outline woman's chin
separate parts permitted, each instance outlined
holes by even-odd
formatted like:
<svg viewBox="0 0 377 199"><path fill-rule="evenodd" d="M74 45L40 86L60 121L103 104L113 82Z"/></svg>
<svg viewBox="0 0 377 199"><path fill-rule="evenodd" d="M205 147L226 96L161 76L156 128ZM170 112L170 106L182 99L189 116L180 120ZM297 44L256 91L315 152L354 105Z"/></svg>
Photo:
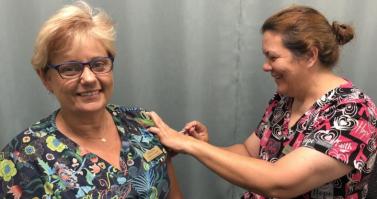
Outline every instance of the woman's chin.
<svg viewBox="0 0 377 199"><path fill-rule="evenodd" d="M277 89L277 91L276 92L280 95L288 95L287 89L283 88L278 86Z"/></svg>
<svg viewBox="0 0 377 199"><path fill-rule="evenodd" d="M78 105L74 108L74 112L75 111L83 113L87 112L88 113L97 112L105 109L106 105L106 103L91 102L93 103L88 103L76 104Z"/></svg>

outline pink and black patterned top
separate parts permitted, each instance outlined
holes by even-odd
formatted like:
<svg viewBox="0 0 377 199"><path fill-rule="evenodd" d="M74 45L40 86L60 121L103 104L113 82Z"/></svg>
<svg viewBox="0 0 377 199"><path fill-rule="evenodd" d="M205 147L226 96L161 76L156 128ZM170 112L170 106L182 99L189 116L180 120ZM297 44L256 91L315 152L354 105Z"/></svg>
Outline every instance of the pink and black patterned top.
<svg viewBox="0 0 377 199"><path fill-rule="evenodd" d="M369 97L353 86L350 81L329 92L316 101L312 107L289 129L288 125L290 118L290 112L293 100L292 98L283 96L276 94L269 104L260 123L257 128L256 133L260 139L260 148L259 157L264 160L274 162L281 158L290 151L300 147L308 147L321 152L349 165L354 168L350 173L298 197L307 199L318 198L355 199L366 198L368 186L367 181L369 175L373 167L376 155L377 118L377 110L376 106ZM247 199L256 198L266 198L250 192L244 194L243 198Z"/></svg>

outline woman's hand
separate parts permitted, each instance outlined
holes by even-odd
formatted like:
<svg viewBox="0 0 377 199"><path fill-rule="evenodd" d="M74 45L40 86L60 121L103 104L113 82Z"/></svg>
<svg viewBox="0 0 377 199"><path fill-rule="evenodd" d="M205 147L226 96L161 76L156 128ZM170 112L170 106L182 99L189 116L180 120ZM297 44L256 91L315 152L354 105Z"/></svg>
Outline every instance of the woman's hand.
<svg viewBox="0 0 377 199"><path fill-rule="evenodd" d="M196 141L193 138L183 133L180 133L175 130L171 128L154 112L148 112L147 114L151 117L155 124L155 126L148 128L149 131L157 135L159 138L162 144L164 145L175 152L181 152L186 153L188 149L191 140L192 141Z"/></svg>
<svg viewBox="0 0 377 199"><path fill-rule="evenodd" d="M188 123L187 123L183 129L182 130L184 133L189 135L199 140L207 142L209 141L208 131L206 126L203 124L197 121L192 121Z"/></svg>

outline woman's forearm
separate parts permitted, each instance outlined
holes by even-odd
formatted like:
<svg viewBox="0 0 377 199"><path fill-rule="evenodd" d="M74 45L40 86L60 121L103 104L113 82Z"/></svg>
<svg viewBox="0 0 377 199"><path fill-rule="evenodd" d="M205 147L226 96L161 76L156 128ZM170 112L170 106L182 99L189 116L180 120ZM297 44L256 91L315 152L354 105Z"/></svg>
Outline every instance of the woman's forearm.
<svg viewBox="0 0 377 199"><path fill-rule="evenodd" d="M238 145L232 147L227 149L220 148L199 140L190 140L190 144L185 151L189 154L193 156L223 178L232 183L253 191L264 194L273 187L276 181L272 176L274 175L270 171L274 171L273 164L268 162L247 156L247 151L243 149ZM234 152L242 152L240 154Z"/></svg>

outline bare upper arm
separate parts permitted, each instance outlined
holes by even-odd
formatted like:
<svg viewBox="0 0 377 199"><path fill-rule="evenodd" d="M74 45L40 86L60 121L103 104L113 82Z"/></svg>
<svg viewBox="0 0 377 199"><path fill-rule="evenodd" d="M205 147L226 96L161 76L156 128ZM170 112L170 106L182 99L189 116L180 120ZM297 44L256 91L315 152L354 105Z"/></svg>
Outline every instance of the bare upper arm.
<svg viewBox="0 0 377 199"><path fill-rule="evenodd" d="M244 143L232 145L232 146L225 147L222 149L236 153L240 155L246 156L257 157L259 152L259 138L254 134L256 133L252 133L244 142Z"/></svg>
<svg viewBox="0 0 377 199"><path fill-rule="evenodd" d="M182 199L183 197L179 186L178 181L176 177L175 172L172 161L170 157L168 157L167 160L167 165L168 173L170 184L170 191L168 195L168 198L171 199Z"/></svg>
<svg viewBox="0 0 377 199"><path fill-rule="evenodd" d="M257 136L255 132L253 132L243 143L248 152L250 156L254 157L258 157L260 145L260 140L258 136Z"/></svg>
<svg viewBox="0 0 377 199"><path fill-rule="evenodd" d="M299 147L288 154L271 165L273 167L263 166L265 171L258 170L262 172L260 176L265 176L264 180L259 181L260 191L271 197L290 198L307 192L343 176L350 172L353 169L350 166L314 149L303 147ZM251 157L258 157L260 145L260 138L253 132L244 142L243 144L233 145L234 148L244 148ZM250 186L254 187L255 185Z"/></svg>
<svg viewBox="0 0 377 199"><path fill-rule="evenodd" d="M270 195L275 195L281 197L287 196L288 197L292 197L314 189L345 175L351 171L352 167L333 158L323 153L313 149L305 147L299 147L274 163L272 167L275 167L274 172L278 178L276 179L279 181L273 189L274 193L270 193Z"/></svg>

